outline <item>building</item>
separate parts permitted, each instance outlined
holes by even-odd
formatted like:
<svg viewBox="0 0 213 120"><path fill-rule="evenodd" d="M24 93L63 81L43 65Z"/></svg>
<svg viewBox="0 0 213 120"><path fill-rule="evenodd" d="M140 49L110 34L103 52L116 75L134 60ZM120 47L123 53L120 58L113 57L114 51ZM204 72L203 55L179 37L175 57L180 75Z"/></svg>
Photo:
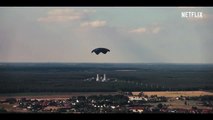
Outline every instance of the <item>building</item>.
<svg viewBox="0 0 213 120"><path fill-rule="evenodd" d="M99 74L97 74L96 81L99 82L97 81L105 82L107 80L106 75L105 73L102 78L102 76L99 76Z"/></svg>
<svg viewBox="0 0 213 120"><path fill-rule="evenodd" d="M130 107L129 110L135 113L140 113L144 112L144 107Z"/></svg>
<svg viewBox="0 0 213 120"><path fill-rule="evenodd" d="M128 96L128 97L130 101L137 100L143 100L145 98L138 96Z"/></svg>
<svg viewBox="0 0 213 120"><path fill-rule="evenodd" d="M102 82L105 82L106 80L106 74L104 74L104 76L102 80Z"/></svg>
<svg viewBox="0 0 213 120"><path fill-rule="evenodd" d="M99 81L99 74L97 74L96 81Z"/></svg>

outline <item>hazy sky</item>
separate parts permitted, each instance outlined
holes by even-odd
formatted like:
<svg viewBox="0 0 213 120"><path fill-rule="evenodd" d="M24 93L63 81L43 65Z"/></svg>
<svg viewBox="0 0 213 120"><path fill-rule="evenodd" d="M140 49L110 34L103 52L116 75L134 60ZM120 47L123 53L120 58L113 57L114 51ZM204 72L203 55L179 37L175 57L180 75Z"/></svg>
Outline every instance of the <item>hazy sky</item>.
<svg viewBox="0 0 213 120"><path fill-rule="evenodd" d="M213 8L186 8L180 7L166 8L160 7L158 8L150 7L83 7L0 7L0 62L97 62L101 63L108 62L113 63L124 62L155 63L213 63ZM203 18L181 18L181 12L203 12ZM91 50L98 47L105 47L111 50L109 53L96 55L91 53Z"/></svg>

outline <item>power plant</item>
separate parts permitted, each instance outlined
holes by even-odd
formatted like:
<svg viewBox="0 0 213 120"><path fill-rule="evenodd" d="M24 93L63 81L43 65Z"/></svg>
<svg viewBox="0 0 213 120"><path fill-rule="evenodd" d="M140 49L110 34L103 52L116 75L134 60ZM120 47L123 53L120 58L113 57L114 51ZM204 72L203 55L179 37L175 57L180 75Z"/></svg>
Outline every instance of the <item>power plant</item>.
<svg viewBox="0 0 213 120"><path fill-rule="evenodd" d="M99 74L97 74L96 82L97 81L99 81Z"/></svg>
<svg viewBox="0 0 213 120"><path fill-rule="evenodd" d="M84 79L84 81L90 81L103 82L114 82L112 81L117 82L117 79L115 78L110 78L108 77L107 79L106 74L100 75L101 74L96 74L96 77L92 77Z"/></svg>
<svg viewBox="0 0 213 120"><path fill-rule="evenodd" d="M103 77L99 77L99 74L97 74L96 81L99 82L97 81L105 82L106 80L106 74L103 75Z"/></svg>

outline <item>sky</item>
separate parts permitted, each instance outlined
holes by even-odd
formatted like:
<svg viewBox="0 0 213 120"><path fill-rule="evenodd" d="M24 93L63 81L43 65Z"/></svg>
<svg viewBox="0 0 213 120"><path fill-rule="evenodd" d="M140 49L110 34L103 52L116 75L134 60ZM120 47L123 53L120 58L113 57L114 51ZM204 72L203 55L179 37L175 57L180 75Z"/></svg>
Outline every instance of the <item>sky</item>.
<svg viewBox="0 0 213 120"><path fill-rule="evenodd" d="M103 63L205 63L213 63L213 21L213 7L130 7L0 7L0 62L52 62ZM181 12L203 12L203 18L181 18ZM94 49L100 47L104 47L112 50L106 54L102 54L97 55L90 52Z"/></svg>

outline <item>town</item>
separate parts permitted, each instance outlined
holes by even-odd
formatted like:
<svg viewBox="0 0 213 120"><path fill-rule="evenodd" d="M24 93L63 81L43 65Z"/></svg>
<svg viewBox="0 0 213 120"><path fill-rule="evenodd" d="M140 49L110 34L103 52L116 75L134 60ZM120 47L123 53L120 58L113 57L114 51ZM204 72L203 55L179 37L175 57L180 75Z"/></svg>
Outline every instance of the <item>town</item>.
<svg viewBox="0 0 213 120"><path fill-rule="evenodd" d="M69 98L57 99L46 99L14 98L12 97L4 99L1 99L0 104L0 112L3 113L7 112L26 113L84 113L181 113L202 114L213 113L213 95L195 96L184 96L180 95L180 96L169 97L154 95L148 95L143 92L121 92L115 95L100 95L78 96L73 96Z"/></svg>

